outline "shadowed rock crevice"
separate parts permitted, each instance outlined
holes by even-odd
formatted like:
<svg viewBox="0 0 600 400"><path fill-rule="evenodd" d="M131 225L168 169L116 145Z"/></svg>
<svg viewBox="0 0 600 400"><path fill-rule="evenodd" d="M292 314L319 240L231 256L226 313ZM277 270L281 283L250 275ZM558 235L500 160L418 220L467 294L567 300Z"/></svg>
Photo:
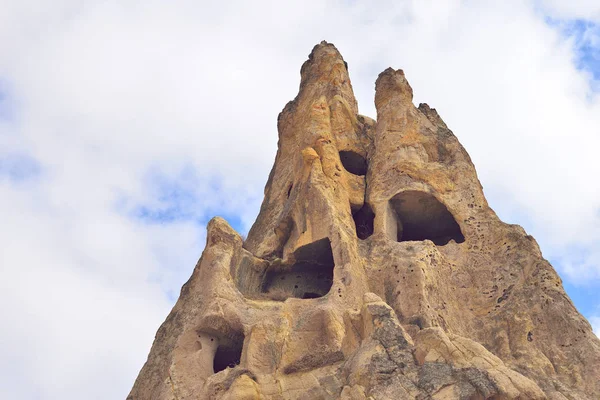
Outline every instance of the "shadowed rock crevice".
<svg viewBox="0 0 600 400"><path fill-rule="evenodd" d="M361 208L356 211L353 211L352 215L354 220L357 237L362 240L366 239L372 235L374 231L374 221L375 215L369 205L366 202Z"/></svg>
<svg viewBox="0 0 600 400"><path fill-rule="evenodd" d="M458 243L462 243L465 239L457 222L444 204L443 204L432 195L424 192L416 191L406 191L398 194L390 200L391 207L395 212L398 219L397 241L414 241L431 240L437 245L446 245L451 239Z"/></svg>
<svg viewBox="0 0 600 400"><path fill-rule="evenodd" d="M342 164L347 171L355 175L362 176L366 175L368 167L367 160L361 155L353 151L340 151L339 154Z"/></svg>

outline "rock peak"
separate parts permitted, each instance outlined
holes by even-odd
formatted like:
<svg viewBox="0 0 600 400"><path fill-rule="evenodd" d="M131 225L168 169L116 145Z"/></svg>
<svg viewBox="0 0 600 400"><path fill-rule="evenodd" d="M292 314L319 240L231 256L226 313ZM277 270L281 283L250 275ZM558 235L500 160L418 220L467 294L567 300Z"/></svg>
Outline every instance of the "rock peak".
<svg viewBox="0 0 600 400"><path fill-rule="evenodd" d="M376 81L375 87L376 85L375 103L378 110L393 102L392 106L398 106L398 103L406 104L408 106L412 105L413 95L413 91L406 78L404 71L401 69L395 70L391 68L388 68L380 73Z"/></svg>
<svg viewBox="0 0 600 400"><path fill-rule="evenodd" d="M314 46L306 61L301 68L301 73L315 63L322 62L326 62L332 65L337 62L341 62L345 64L345 62L341 54L335 46L334 44L323 41L318 44Z"/></svg>
<svg viewBox="0 0 600 400"><path fill-rule="evenodd" d="M301 98L304 92L309 92L308 96L312 98L317 96L316 92L329 98L338 95L342 97L348 104L352 108L353 112L357 112L357 106L348 72L347 64L340 53L334 45L324 41L315 46L309 55L308 60L304 62L301 68L301 74L300 91L297 98Z"/></svg>
<svg viewBox="0 0 600 400"><path fill-rule="evenodd" d="M340 59L344 59L343 58L341 54L335 45L324 40L322 40L322 41L314 46L309 55L309 60L313 60L315 53L322 51L334 50L337 55Z"/></svg>
<svg viewBox="0 0 600 400"><path fill-rule="evenodd" d="M220 217L209 222L206 248L169 316L158 331L149 356L127 400L218 399L347 399L600 399L600 343L587 321L574 309L551 265L543 258L535 241L519 226L502 223L488 205L467 152L434 109L425 104L413 106L413 92L402 70L385 69L376 80L377 122L359 115L346 64L336 47L324 41L315 46L302 68L299 94L282 111L278 120L279 140L277 154L258 216L245 241Z"/></svg>

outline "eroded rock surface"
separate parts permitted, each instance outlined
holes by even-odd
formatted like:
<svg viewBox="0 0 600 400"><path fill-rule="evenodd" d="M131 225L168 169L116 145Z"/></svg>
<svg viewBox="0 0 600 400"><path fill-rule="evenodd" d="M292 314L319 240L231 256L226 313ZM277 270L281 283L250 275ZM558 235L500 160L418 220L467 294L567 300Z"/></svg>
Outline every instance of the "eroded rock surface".
<svg viewBox="0 0 600 400"><path fill-rule="evenodd" d="M315 47L301 69L300 94L278 115L279 147L259 215L245 242L221 217L209 222L206 247L188 282L183 286L179 300L159 330L149 356L128 398L132 400L237 399L600 399L600 342L587 322L575 309L552 266L543 258L536 241L519 226L502 223L488 205L468 154L434 109L424 104L413 106L411 89L402 70L386 69L376 81L377 121L358 114L346 63L333 45L323 42Z"/></svg>

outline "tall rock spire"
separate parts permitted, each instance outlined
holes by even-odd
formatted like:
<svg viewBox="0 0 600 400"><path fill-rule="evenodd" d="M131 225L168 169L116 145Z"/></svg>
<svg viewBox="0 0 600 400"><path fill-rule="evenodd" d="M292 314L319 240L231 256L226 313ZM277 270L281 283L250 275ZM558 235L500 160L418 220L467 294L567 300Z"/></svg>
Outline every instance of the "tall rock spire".
<svg viewBox="0 0 600 400"><path fill-rule="evenodd" d="M386 69L376 81L377 121L359 115L345 61L332 43L318 43L302 67L299 95L283 109L278 119L279 141L276 159L268 181L261 210L245 242L222 218L210 221L206 247L189 281L183 286L179 300L159 330L149 356L128 398L132 400L160 399L600 399L600 342L566 295L554 269L543 258L535 240L519 226L503 224L487 204L470 157L434 109L424 104L413 106L411 89L402 70Z"/></svg>
<svg viewBox="0 0 600 400"><path fill-rule="evenodd" d="M284 108L278 119L279 140L277 156L265 190L265 198L256 222L250 231L244 247L259 257L282 257L290 234L294 236L294 243L306 242L319 236L328 235L322 230L330 228L322 222L330 220L333 216L329 209L323 209L322 213L306 212L306 208L313 205L301 203L300 198L322 203L306 191L324 190L324 186L344 186L350 189L345 195L351 197L354 203L362 203L364 199L364 177L349 176L341 167L337 147L353 148L361 145L360 136L364 124L357 119L357 108L346 64L337 49L331 44L323 42L315 46L301 70L301 82L299 95ZM328 178L323 185L310 185L310 180L319 180L321 175ZM367 149L361 148L361 154L365 157ZM286 250L293 250L294 244L290 243Z"/></svg>

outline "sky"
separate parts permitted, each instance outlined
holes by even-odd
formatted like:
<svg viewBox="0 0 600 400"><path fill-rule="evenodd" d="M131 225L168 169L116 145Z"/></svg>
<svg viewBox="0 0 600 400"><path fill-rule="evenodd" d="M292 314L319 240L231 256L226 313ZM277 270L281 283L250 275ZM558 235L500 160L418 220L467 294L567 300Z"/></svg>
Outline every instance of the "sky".
<svg viewBox="0 0 600 400"><path fill-rule="evenodd" d="M324 39L335 44L347 62L361 114L376 117L373 101L375 79L386 67L403 68L415 94L414 104L425 102L435 107L471 155L490 205L505 222L520 224L537 239L544 255L558 271L573 302L600 335L600 178L600 3L596 0L509 0L505 1L413 0L229 1L153 0L0 0L0 266L3 277L0 281L0 397L14 399L124 399L147 356L156 331L169 312L202 251L207 221L219 214L241 233L246 233L256 217L276 149L278 112L297 94L300 68L314 45Z"/></svg>

